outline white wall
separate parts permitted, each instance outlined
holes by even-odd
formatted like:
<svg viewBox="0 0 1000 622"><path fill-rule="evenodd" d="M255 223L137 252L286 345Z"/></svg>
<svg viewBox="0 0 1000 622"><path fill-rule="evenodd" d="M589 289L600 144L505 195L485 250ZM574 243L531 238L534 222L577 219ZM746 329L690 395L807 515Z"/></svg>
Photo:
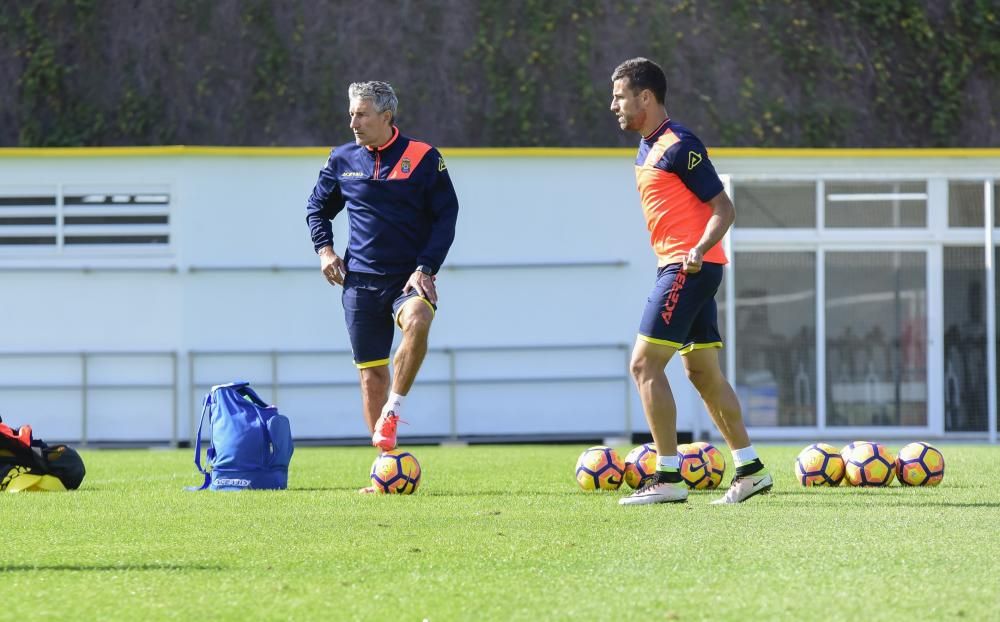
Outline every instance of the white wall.
<svg viewBox="0 0 1000 622"><path fill-rule="evenodd" d="M185 439L202 385L243 377L259 383L265 396L271 392L272 362L269 356L195 357L195 395L186 393L192 367L190 351L350 350L339 301L340 292L322 279L305 224L305 200L326 157L319 151L288 157L157 155L118 157L8 157L0 160L0 191L28 185L87 184L92 188L154 185L167 187L171 195L171 251L150 257L61 255L50 257L0 256L0 323L3 327L0 366L25 368L24 352L133 351L177 353L179 433ZM461 435L619 433L626 427L626 354L656 269L637 202L631 160L627 157L514 158L447 157L462 207L456 241L438 283L441 299L430 342L433 349L490 346L623 345L594 349L461 352L457 355L455 411L449 412L448 355L432 352L408 406L406 434L440 437L454 428ZM354 367L348 354L281 359L279 406L294 418L296 435L306 437L364 436ZM0 411L11 423L33 422L41 436L75 438L82 412L79 392L68 388L79 382L80 364L72 355L33 363L32 371L0 383ZM87 395L87 436L92 440L160 439L172 432L162 390L153 402L131 390L110 388ZM105 385L170 383L170 370L154 366L138 378L123 380L137 363L117 357L118 372L105 370ZM679 390L683 429L699 405L685 389ZM641 411L628 387L633 428L644 430ZM346 216L334 226L339 251L346 237ZM17 388L56 383L67 387L56 391ZM604 379L580 384L571 380L580 375ZM316 382L339 383L330 387L297 386ZM539 382L539 378L569 378L566 382Z"/></svg>
<svg viewBox="0 0 1000 622"><path fill-rule="evenodd" d="M81 418L86 417L86 436L93 440L163 440L175 434L186 439L203 386L240 377L254 381L268 398L277 372L278 404L293 420L293 431L300 437L364 437L355 372L349 353L315 356L304 351L350 351L339 302L340 292L322 279L305 224L305 201L326 158L322 150L140 150L117 156L86 149L81 156L0 154L0 193L23 187L86 184L90 187L166 187L171 195L171 249L151 256L0 256L0 414L13 424L32 422L41 437L72 439L81 437ZM646 430L640 406L626 379L626 361L656 268L635 191L630 151L568 152L542 157L520 150L513 154L444 149L461 204L456 240L438 282L441 298L431 338L432 349L496 346L612 346L586 349L463 351L455 355L456 375L462 381L452 397L448 386L450 354L432 351L408 405L406 434L416 436L587 433L608 434ZM719 172L739 174L861 172L939 173L997 169L997 157L765 157L736 151L714 158ZM690 430L704 409L674 360L668 370L679 406L679 428ZM79 352L137 351L163 354L150 358L98 357L88 362L88 382L106 385L81 401ZM265 352L275 350L304 352L275 359L267 354L207 357L195 351ZM335 222L336 249L344 249L346 215ZM66 356L25 359L23 353L65 352ZM579 376L601 378L590 382L573 382ZM162 388L176 382L177 392Z"/></svg>

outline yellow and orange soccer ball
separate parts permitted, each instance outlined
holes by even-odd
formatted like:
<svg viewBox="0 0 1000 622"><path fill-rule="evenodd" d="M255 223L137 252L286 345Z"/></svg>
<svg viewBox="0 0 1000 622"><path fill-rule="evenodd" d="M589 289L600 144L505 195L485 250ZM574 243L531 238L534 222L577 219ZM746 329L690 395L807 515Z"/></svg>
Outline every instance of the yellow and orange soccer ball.
<svg viewBox="0 0 1000 622"><path fill-rule="evenodd" d="M911 486L936 486L943 480L945 463L943 455L938 449L925 442L915 442L904 446L896 457L895 470L896 475L901 484Z"/></svg>
<svg viewBox="0 0 1000 622"><path fill-rule="evenodd" d="M705 489L712 486L712 470L710 458L702 448L693 444L680 444L677 449L677 453L679 460L679 469L681 477L690 489Z"/></svg>
<svg viewBox="0 0 1000 622"><path fill-rule="evenodd" d="M703 451L708 460L709 472L709 482L703 487L707 489L715 489L721 484L726 470L726 461L722 452L712 444L704 441L699 441L689 444L700 449Z"/></svg>
<svg viewBox="0 0 1000 622"><path fill-rule="evenodd" d="M838 486L844 478L845 470L845 463L841 454L833 446L823 443L814 443L803 449L797 456L795 466L796 477L802 486Z"/></svg>
<svg viewBox="0 0 1000 622"><path fill-rule="evenodd" d="M409 452L398 449L381 453L373 462L370 476L373 487L379 492L389 494L411 494L416 491L420 483L422 472L418 460Z"/></svg>
<svg viewBox="0 0 1000 622"><path fill-rule="evenodd" d="M845 462L845 481L853 486L872 487L880 487L889 485L894 478L896 458L886 446L880 443L868 441L857 441L849 444L845 449L847 454L844 458Z"/></svg>
<svg viewBox="0 0 1000 622"><path fill-rule="evenodd" d="M633 489L637 489L656 473L657 451L654 443L646 443L632 449L626 456L624 463L625 469L624 478L627 485Z"/></svg>
<svg viewBox="0 0 1000 622"><path fill-rule="evenodd" d="M585 450L580 456L576 464L575 477L580 488L586 491L603 490L617 490L623 482L625 471L625 464L613 448L605 446L594 446Z"/></svg>

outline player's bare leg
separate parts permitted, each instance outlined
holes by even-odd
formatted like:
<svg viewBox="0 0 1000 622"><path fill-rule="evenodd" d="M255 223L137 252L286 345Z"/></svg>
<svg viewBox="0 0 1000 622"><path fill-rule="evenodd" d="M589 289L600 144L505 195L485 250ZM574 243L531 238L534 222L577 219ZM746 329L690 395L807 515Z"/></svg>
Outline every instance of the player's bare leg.
<svg viewBox="0 0 1000 622"><path fill-rule="evenodd" d="M393 361L395 376L392 384L393 392L402 395L407 395L410 390L427 352L430 327L433 319L433 310L423 298L411 298L400 308L397 321L402 330L402 340L395 354Z"/></svg>
<svg viewBox="0 0 1000 622"><path fill-rule="evenodd" d="M362 400L363 413L369 433L373 433L382 408L386 401L390 385L390 374L388 364L359 369Z"/></svg>
<svg viewBox="0 0 1000 622"><path fill-rule="evenodd" d="M373 433L383 405L387 399L390 383L390 374L388 365L381 365L373 367L359 369L363 414L369 433ZM362 487L358 492L364 494L374 494L379 491L373 486Z"/></svg>
<svg viewBox="0 0 1000 622"><path fill-rule="evenodd" d="M630 363L630 372L637 388L646 418L659 456L676 454L677 446L676 421L676 405L665 372L666 367L676 350L669 346L650 343L643 340L637 340Z"/></svg>
<svg viewBox="0 0 1000 622"><path fill-rule="evenodd" d="M718 350L714 348L692 350L683 357L686 374L701 396L708 412L729 446L736 462L736 474L726 495L712 503L739 503L755 495L768 492L773 484L773 479L756 454L751 444L743 419L740 405L734 390L722 373L718 358ZM749 459L742 461L736 457L749 452Z"/></svg>
<svg viewBox="0 0 1000 622"><path fill-rule="evenodd" d="M630 364L630 371L640 396L646 418L657 449L657 472L654 478L631 495L620 500L621 504L628 505L686 501L688 494L687 488L681 483L677 462L676 405L664 370L677 349L670 346L651 343L638 338L634 348Z"/></svg>
<svg viewBox="0 0 1000 622"><path fill-rule="evenodd" d="M743 421L741 409L736 393L722 373L718 359L719 350L712 348L691 351L682 357L687 376L700 395L710 416L731 449L744 448L750 446L750 440Z"/></svg>
<svg viewBox="0 0 1000 622"><path fill-rule="evenodd" d="M420 298L411 298L399 309L397 321L402 330L403 337L393 359L394 377L390 397L395 396L395 399L383 400L378 419L374 424L372 444L387 451L396 447L396 430L399 419L399 408L401 400L410 390L427 352L430 326L433 319L433 310L427 302Z"/></svg>

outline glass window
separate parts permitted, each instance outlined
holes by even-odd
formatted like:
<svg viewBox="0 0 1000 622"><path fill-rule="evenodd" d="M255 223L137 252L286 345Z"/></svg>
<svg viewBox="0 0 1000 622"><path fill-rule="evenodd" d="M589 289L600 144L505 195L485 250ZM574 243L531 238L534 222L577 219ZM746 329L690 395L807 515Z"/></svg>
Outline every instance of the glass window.
<svg viewBox="0 0 1000 622"><path fill-rule="evenodd" d="M927 193L925 181L876 182L864 181L830 181L825 183L825 226L833 228L879 228L926 227Z"/></svg>
<svg viewBox="0 0 1000 622"><path fill-rule="evenodd" d="M815 254L811 252L741 252L735 256L736 322L736 388L747 424L757 426L811 426L816 424L815 307Z"/></svg>
<svg viewBox="0 0 1000 622"><path fill-rule="evenodd" d="M926 255L922 252L831 252L826 254L825 277L827 408L827 423L832 426L922 426L927 424L926 313Z"/></svg>
<svg viewBox="0 0 1000 622"><path fill-rule="evenodd" d="M984 181L962 181L950 181L948 188L948 223L950 227L984 227Z"/></svg>
<svg viewBox="0 0 1000 622"><path fill-rule="evenodd" d="M734 194L733 199L737 212L736 226L742 228L816 228L816 196L815 181L733 181Z"/></svg>
<svg viewBox="0 0 1000 622"><path fill-rule="evenodd" d="M987 423L985 291L984 247L945 247L944 252L943 292L944 296L944 397L945 427L946 431L987 431ZM982 198L982 183L978 187Z"/></svg>

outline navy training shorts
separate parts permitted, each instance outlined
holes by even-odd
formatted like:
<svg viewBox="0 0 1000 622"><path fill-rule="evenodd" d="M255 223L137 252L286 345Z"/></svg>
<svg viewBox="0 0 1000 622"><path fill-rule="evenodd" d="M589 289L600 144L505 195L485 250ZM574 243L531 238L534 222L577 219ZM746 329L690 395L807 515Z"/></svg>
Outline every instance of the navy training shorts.
<svg viewBox="0 0 1000 622"><path fill-rule="evenodd" d="M699 348L722 348L722 339L718 328L717 309L714 297L722 281L723 265L705 262L699 272L692 274L682 273L682 263L674 263L658 268L656 282L643 313L639 330L639 338L648 342L675 347L682 355Z"/></svg>
<svg viewBox="0 0 1000 622"><path fill-rule="evenodd" d="M402 291L411 273L384 275L355 272L348 272L345 276L343 288L342 301L355 364L360 369L388 364L394 333L395 317L402 305L412 298L419 298L435 311L437 307L421 296L414 290L404 295Z"/></svg>

